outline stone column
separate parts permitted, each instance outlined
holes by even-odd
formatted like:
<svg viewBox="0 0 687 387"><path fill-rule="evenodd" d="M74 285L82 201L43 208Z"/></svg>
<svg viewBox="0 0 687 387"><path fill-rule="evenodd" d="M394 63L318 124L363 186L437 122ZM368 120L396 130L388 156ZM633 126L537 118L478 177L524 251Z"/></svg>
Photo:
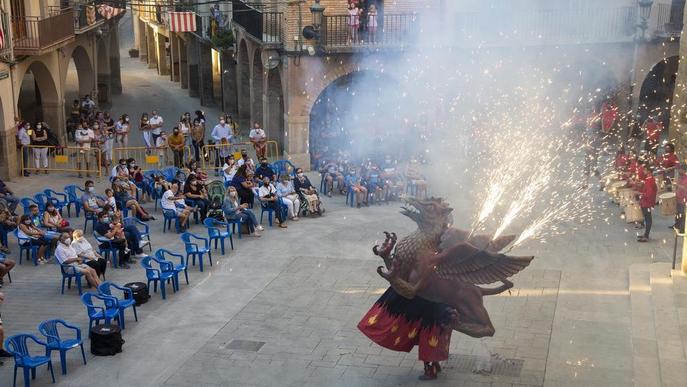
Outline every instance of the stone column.
<svg viewBox="0 0 687 387"><path fill-rule="evenodd" d="M170 50L171 54L170 77L171 81L175 82L179 82L179 71L180 67L179 54L179 38L177 34L173 32L170 32Z"/></svg>
<svg viewBox="0 0 687 387"><path fill-rule="evenodd" d="M132 10L132 24L133 28L134 44L134 48L139 49L137 50L141 51L142 41L141 43L140 34L140 26L139 21L138 12L134 10Z"/></svg>
<svg viewBox="0 0 687 387"><path fill-rule="evenodd" d="M188 74L188 81L189 97L199 97L200 93L199 61L199 42L194 36L188 40L187 45Z"/></svg>
<svg viewBox="0 0 687 387"><path fill-rule="evenodd" d="M148 68L152 69L157 68L157 57L156 34L151 26L146 26L147 50Z"/></svg>
<svg viewBox="0 0 687 387"><path fill-rule="evenodd" d="M121 95L122 93L121 73L120 62L120 58L118 30L114 27L111 31L110 44L110 88L112 95Z"/></svg>
<svg viewBox="0 0 687 387"><path fill-rule="evenodd" d="M310 169L310 156L308 147L309 133L309 116L301 116L289 115L286 121L286 125L284 137L284 156L298 166L303 168L306 171Z"/></svg>
<svg viewBox="0 0 687 387"><path fill-rule="evenodd" d="M212 58L211 49L209 45L200 42L199 49L199 70L200 100L201 106L214 106L216 105L213 94L213 79Z"/></svg>
<svg viewBox="0 0 687 387"><path fill-rule="evenodd" d="M61 98L58 102L44 101L42 102L43 120L47 123L50 129L56 132L57 136L63 145L65 144L66 136L66 124L64 103Z"/></svg>
<svg viewBox="0 0 687 387"><path fill-rule="evenodd" d="M222 110L235 115L238 111L237 82L236 66L236 62L233 56L233 52L226 50L222 50L221 57L222 68L221 71L223 96L222 106Z"/></svg>
<svg viewBox="0 0 687 387"><path fill-rule="evenodd" d="M687 110L684 108L687 103L687 93L685 93L685 86L687 83L687 66L684 61L680 61L678 67L675 84L674 94L670 116L670 126L668 129L668 134L669 140L673 142L676 146L676 150L681 160L687 155ZM687 39L679 39L679 51L678 58L683 58L687 53ZM687 19L687 7L684 8L683 21ZM686 262L683 258L683 264Z"/></svg>
<svg viewBox="0 0 687 387"><path fill-rule="evenodd" d="M179 67L180 87L183 89L188 89L189 78L188 73L188 62L187 45L185 40L179 39Z"/></svg>
<svg viewBox="0 0 687 387"><path fill-rule="evenodd" d="M156 42L157 40L157 46L158 68L158 73L161 75L169 75L169 64L167 60L167 53L165 45L166 37L158 32Z"/></svg>
<svg viewBox="0 0 687 387"><path fill-rule="evenodd" d="M138 35L139 44L138 49L139 47L139 60L143 62L147 62L148 58L148 48L147 31L147 27L145 23L138 18L134 20L134 24L138 25L138 29L139 37Z"/></svg>
<svg viewBox="0 0 687 387"><path fill-rule="evenodd" d="M15 133L11 130L4 130L9 126L6 122L0 130L0 177L4 180L8 180L11 178L19 175L20 162L17 155L17 150L16 146L17 142Z"/></svg>

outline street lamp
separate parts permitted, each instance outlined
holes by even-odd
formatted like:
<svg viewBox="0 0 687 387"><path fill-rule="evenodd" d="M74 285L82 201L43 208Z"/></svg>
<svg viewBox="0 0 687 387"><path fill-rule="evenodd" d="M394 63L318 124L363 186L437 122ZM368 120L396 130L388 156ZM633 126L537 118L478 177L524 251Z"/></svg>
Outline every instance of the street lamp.
<svg viewBox="0 0 687 387"><path fill-rule="evenodd" d="M322 25L323 15L325 8L324 6L320 4L320 0L315 0L315 2L310 8L312 16L312 25L315 31L319 32L321 25ZM643 0L641 1L647 1Z"/></svg>
<svg viewBox="0 0 687 387"><path fill-rule="evenodd" d="M648 27L648 20L651 14L652 4L653 6L653 0L638 0L639 9L640 21L639 27L642 33L641 38L643 41L645 32Z"/></svg>

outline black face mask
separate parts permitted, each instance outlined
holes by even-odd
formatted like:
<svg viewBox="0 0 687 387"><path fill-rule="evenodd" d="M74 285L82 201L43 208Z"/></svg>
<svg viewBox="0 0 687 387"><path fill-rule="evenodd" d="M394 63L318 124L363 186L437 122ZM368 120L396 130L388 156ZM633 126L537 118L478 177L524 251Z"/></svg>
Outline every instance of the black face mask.
<svg viewBox="0 0 687 387"><path fill-rule="evenodd" d="M262 163L261 164L262 167L267 167L268 165L268 163L264 162Z"/></svg>

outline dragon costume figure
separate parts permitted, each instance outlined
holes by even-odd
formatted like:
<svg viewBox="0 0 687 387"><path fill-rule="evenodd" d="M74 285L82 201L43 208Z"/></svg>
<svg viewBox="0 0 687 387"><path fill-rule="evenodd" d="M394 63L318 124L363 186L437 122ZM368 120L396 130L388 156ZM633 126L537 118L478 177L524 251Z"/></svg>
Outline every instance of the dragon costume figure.
<svg viewBox="0 0 687 387"><path fill-rule="evenodd" d="M424 373L420 378L424 380L435 379L441 370L439 362L447 359L452 330L477 338L495 335L495 331L483 302L483 296L500 294L514 286L508 279L529 265L533 257L514 257L497 253L514 240L515 236L504 236L494 240L484 235L470 236L468 232L450 227L452 210L442 198L419 199L407 199L408 206L402 208L402 213L417 223L419 229L397 242L396 234L385 232L386 238L381 247L375 246L372 251L384 260L385 266L379 266L377 272L390 283L390 287L379 299L358 324L358 328L375 343L391 350L409 352L416 344L419 348L419 359L424 362ZM500 282L501 286L494 288L485 288L478 286Z"/></svg>

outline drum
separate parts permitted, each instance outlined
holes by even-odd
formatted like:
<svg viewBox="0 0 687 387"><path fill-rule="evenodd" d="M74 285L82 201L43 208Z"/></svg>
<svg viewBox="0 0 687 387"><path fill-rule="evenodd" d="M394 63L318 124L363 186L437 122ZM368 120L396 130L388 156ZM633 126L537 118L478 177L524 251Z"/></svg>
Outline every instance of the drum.
<svg viewBox="0 0 687 387"><path fill-rule="evenodd" d="M622 206L627 206L636 203L636 192L631 188L620 188L619 190L618 188L619 204Z"/></svg>
<svg viewBox="0 0 687 387"><path fill-rule="evenodd" d="M644 218L640 205L638 203L634 203L626 206L624 211L625 217L626 222L628 223L643 222Z"/></svg>
<svg viewBox="0 0 687 387"><path fill-rule="evenodd" d="M618 179L620 178L610 177L604 180L604 191L608 193L611 193L613 184L618 182L622 180Z"/></svg>
<svg viewBox="0 0 687 387"><path fill-rule="evenodd" d="M659 200L661 212L662 216L674 216L677 211L677 201L676 194L671 192L667 192L659 195Z"/></svg>
<svg viewBox="0 0 687 387"><path fill-rule="evenodd" d="M618 181L611 183L609 191L609 195L610 193L615 203L620 203L619 190L619 189L623 188L627 185L626 181Z"/></svg>

